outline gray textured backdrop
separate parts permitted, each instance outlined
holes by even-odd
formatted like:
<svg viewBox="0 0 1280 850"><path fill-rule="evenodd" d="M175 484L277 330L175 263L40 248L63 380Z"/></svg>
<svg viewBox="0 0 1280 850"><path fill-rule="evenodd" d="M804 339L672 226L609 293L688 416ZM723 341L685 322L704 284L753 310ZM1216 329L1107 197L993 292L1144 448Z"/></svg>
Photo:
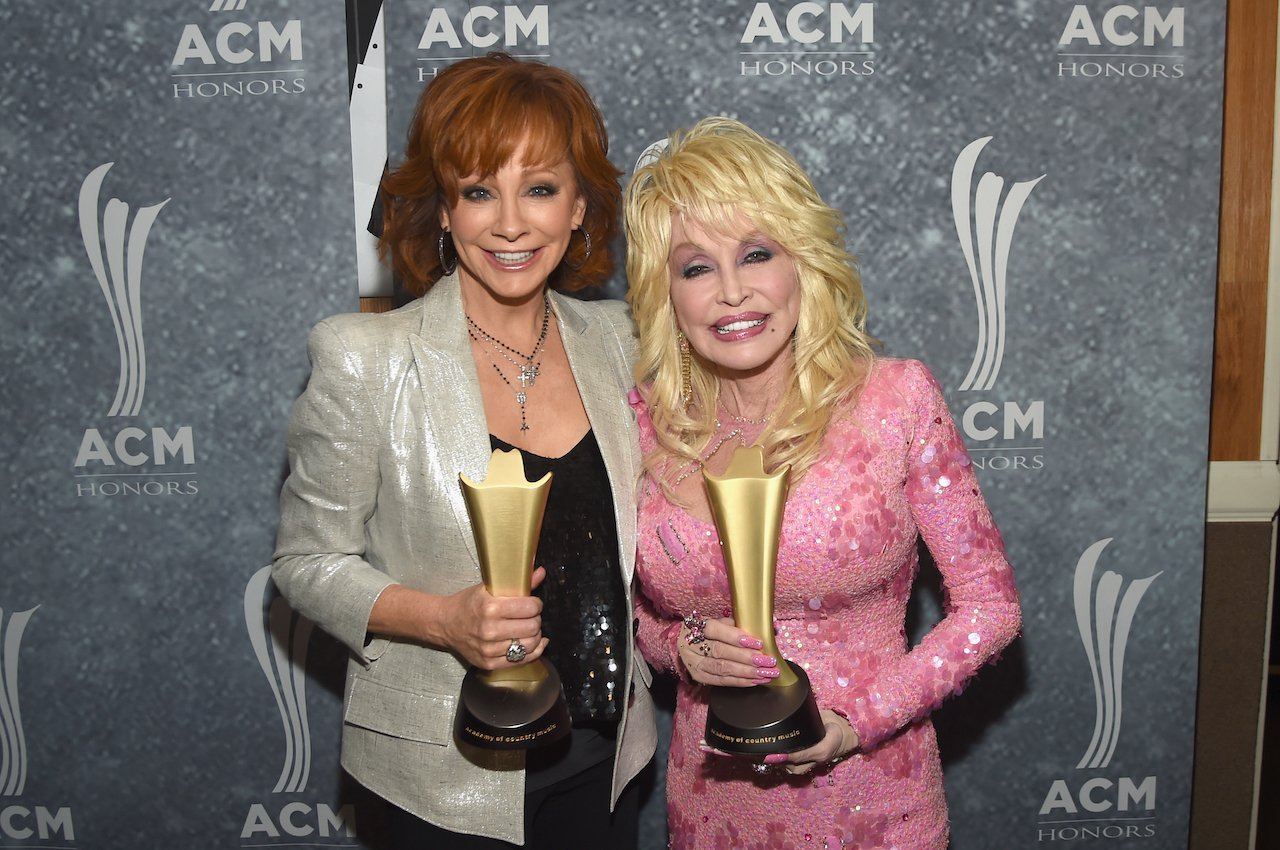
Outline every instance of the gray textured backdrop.
<svg viewBox="0 0 1280 850"><path fill-rule="evenodd" d="M978 429L1003 420L982 413L968 435L986 493L1007 540L1024 599L1025 637L938 715L956 849L1185 846L1192 754L1216 239L1224 2L1156 6L1158 16L1183 8L1182 45L1157 30L1145 45L1142 22L1122 18L1108 39L1105 2L874 2L872 42L796 41L831 24L826 3L787 34L787 4L564 1L547 4L547 44L523 36L505 47L573 70L598 97L609 124L615 163L627 170L648 142L708 114L734 114L792 149L828 199L848 215L850 247L860 256L875 332L889 353L926 360L944 384L958 420L976 403L1025 411L1042 402L1041 435L1021 428L993 438ZM7 710L0 787L0 846L188 847L377 844L378 813L336 769L341 650L317 632L307 646L306 719L283 720L245 628L245 586L271 553L287 409L306 378L305 331L317 318L355 305L343 4L250 0L239 10L206 0L101 1L90 10L25 0L0 4L10 48L0 62L5 236L0 245L10 293L3 316L2 445L10 473L1 520L7 563L0 580ZM952 166L965 146L988 135L972 179L990 170L1011 184L1038 179L1018 217L1007 260L1007 334L999 379L987 390L960 390L978 343L978 311L952 213ZM147 241L140 288L148 383L139 415L108 417L119 371L115 331L85 252L77 203L83 179L109 161L98 210L117 197L134 210L166 200ZM1114 756L1105 767L1077 768L1095 728L1095 687L1076 624L1072 577L1085 550L1111 537L1097 564L1129 581L1157 575L1135 610L1123 671L1123 712ZM388 128L395 159L424 68L481 51L462 32L467 3L396 0L387 6ZM127 426L171 433L190 425L195 463L75 464L88 428L108 443ZM293 732L308 733L309 776L291 791L274 792ZM263 61L257 22L301 21L301 58L278 47ZM429 13L443 7L462 44L418 50ZM783 42L740 43L761 5L776 14ZM645 809L645 847L665 844L660 790ZM1099 44L1058 42L1082 8L1097 28ZM926 574L913 624L918 635L940 609ZM199 54L186 25L197 26L213 60L171 65L180 44ZM101 496L156 481L198 493ZM249 80L284 82L277 93L222 93ZM353 805L359 840L327 816ZM824 62L847 62L864 73L823 75ZM1120 793L1155 776L1155 795ZM818 72L771 74L795 61Z"/></svg>

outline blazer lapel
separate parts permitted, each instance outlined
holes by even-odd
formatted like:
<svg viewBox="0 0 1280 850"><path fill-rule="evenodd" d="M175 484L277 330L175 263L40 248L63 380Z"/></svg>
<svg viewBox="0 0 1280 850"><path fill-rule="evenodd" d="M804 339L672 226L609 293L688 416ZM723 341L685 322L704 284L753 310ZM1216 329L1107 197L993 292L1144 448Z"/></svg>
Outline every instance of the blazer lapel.
<svg viewBox="0 0 1280 850"><path fill-rule="evenodd" d="M458 282L456 274L440 279L423 298L423 318L420 335L410 337L409 342L416 364L422 396L425 474L442 483L464 544L477 568L479 563L471 524L458 480L458 473L465 473L475 480L484 480L491 452L485 416L474 361L471 356Z"/></svg>
<svg viewBox="0 0 1280 850"><path fill-rule="evenodd" d="M618 381L627 379L623 351L614 335L607 332L602 321L587 321L579 312L577 302L553 292L552 296L568 360L587 414L601 451L612 491L624 582L629 587L634 569L635 509L635 487L638 474L632 413L626 402L626 390Z"/></svg>

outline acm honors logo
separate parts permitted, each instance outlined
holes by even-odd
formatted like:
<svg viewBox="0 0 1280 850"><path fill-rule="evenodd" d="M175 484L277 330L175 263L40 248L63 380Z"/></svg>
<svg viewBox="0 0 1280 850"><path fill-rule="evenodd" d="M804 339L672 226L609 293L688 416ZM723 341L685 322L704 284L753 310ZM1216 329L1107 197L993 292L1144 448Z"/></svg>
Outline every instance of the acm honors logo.
<svg viewBox="0 0 1280 850"><path fill-rule="evenodd" d="M449 62L475 55L477 51L502 50L524 58L547 60L550 56L550 13L548 4L511 4L500 6L468 4L465 12L440 5L433 5L424 23L417 47L418 52L416 72L417 83L428 82Z"/></svg>
<svg viewBox="0 0 1280 850"><path fill-rule="evenodd" d="M243 600L246 628L255 657L273 693L281 721L285 750L283 763L270 800L251 803L243 823L240 837L244 847L262 847L264 839L278 839L281 846L296 846L301 843L327 846L356 846L356 823L354 807L347 803L336 808L324 802L311 802L298 798L306 793L312 765L312 748L306 698L306 661L314 624L293 611L282 597L272 592L269 567L263 567L246 584Z"/></svg>
<svg viewBox="0 0 1280 850"><path fill-rule="evenodd" d="M74 461L77 497L155 496L181 496L198 494L194 440L191 426L139 425L148 378L148 353L143 306L144 259L147 242L158 217L170 199L131 211L129 205L116 197L101 201L102 186L113 164L109 162L95 168L83 181L78 198L79 224L86 254L116 338L119 367L115 395L105 414L114 424L85 429Z"/></svg>
<svg viewBox="0 0 1280 850"><path fill-rule="evenodd" d="M1007 186L1005 179L987 170L974 182L978 156L992 137L976 139L961 151L953 167L951 182L952 211L957 236L969 273L977 314L977 339L972 363L960 388L961 392L993 393L1006 355L1008 299L1019 295L1018 288L1010 286L1007 270L1017 220L1033 189L1045 176ZM960 421L977 469L1033 471L1044 467L1043 445L1045 414L1043 400L1011 400L995 394L988 398L967 402Z"/></svg>
<svg viewBox="0 0 1280 850"><path fill-rule="evenodd" d="M738 59L740 76L768 77L797 76L805 77L870 76L875 72L875 7L873 3L757 2L749 12L739 40L741 46Z"/></svg>
<svg viewBox="0 0 1280 850"><path fill-rule="evenodd" d="M1071 6L1057 44L1056 73L1059 77L1087 79L1100 78L1180 79L1185 76L1184 40L1185 10L1182 5L1140 6L1124 4L1076 4Z"/></svg>
<svg viewBox="0 0 1280 850"><path fill-rule="evenodd" d="M265 5L259 0L195 0L206 15L199 21L182 24L170 62L171 92L173 98L194 100L231 97L292 96L306 91L301 19L275 20L265 19L255 8Z"/></svg>
<svg viewBox="0 0 1280 850"><path fill-rule="evenodd" d="M1069 842L1086 839L1141 840L1156 838L1157 777L1105 776L1120 740L1124 713L1123 689L1126 653L1142 599L1162 571L1146 578L1126 581L1120 574L1108 569L1095 578L1100 557L1113 538L1093 542L1078 559L1073 580L1073 603L1078 633L1089 663L1095 698L1095 720L1092 735L1075 769L1089 773L1087 778L1053 779L1038 814L1037 841Z"/></svg>
<svg viewBox="0 0 1280 850"><path fill-rule="evenodd" d="M0 734L0 836L7 846L11 842L24 847L56 846L62 848L73 846L76 838L71 807L33 803L24 798L29 768L27 743L19 694L19 664L21 644L29 622L39 606L25 611L7 613L0 608Z"/></svg>

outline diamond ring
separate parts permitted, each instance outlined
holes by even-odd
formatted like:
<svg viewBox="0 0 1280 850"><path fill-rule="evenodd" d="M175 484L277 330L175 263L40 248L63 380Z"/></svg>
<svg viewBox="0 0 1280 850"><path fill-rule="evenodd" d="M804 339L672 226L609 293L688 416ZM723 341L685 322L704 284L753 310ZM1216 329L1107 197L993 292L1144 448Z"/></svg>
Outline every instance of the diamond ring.
<svg viewBox="0 0 1280 850"><path fill-rule="evenodd" d="M506 660L512 664L516 664L522 661L527 655L527 648L518 640L513 638L506 652Z"/></svg>

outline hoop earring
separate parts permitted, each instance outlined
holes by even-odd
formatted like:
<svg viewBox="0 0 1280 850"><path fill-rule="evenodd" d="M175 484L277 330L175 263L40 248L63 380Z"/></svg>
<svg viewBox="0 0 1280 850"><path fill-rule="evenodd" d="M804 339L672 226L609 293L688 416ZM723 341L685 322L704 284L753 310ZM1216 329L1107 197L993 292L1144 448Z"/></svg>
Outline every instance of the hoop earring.
<svg viewBox="0 0 1280 850"><path fill-rule="evenodd" d="M592 241L589 233L584 229L578 229L573 232L581 232L584 238L585 248L585 252L581 263L572 263L569 259L569 253L567 250L563 260L564 264L575 272L581 271L590 257L592 252Z"/></svg>
<svg viewBox="0 0 1280 850"><path fill-rule="evenodd" d="M456 270L458 262L457 254L455 249L455 256L453 265L450 268L445 259L445 235L450 232L444 229L440 234L438 241L438 255L441 269L444 275L450 275Z"/></svg>
<svg viewBox="0 0 1280 850"><path fill-rule="evenodd" d="M692 397L691 366L691 356L689 343L682 331L677 331L680 356L681 384L681 397L682 403L687 409Z"/></svg>

